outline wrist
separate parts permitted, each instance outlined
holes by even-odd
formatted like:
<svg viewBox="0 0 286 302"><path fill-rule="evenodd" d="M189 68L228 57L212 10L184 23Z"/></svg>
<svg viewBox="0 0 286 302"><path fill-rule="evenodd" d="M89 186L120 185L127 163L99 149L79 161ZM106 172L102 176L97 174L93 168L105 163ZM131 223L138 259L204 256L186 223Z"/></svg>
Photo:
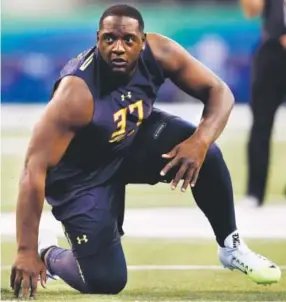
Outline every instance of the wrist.
<svg viewBox="0 0 286 302"><path fill-rule="evenodd" d="M206 135L202 133L198 129L191 137L196 139L199 143L199 144L203 146L204 146L207 150L212 143L212 140Z"/></svg>
<svg viewBox="0 0 286 302"><path fill-rule="evenodd" d="M32 236L29 238L28 238L25 236L18 236L17 245L17 250L18 252L37 253L38 251L38 241L37 236Z"/></svg>
<svg viewBox="0 0 286 302"><path fill-rule="evenodd" d="M17 251L19 253L35 253L37 254L38 252L37 247L32 247L22 246L18 246Z"/></svg>

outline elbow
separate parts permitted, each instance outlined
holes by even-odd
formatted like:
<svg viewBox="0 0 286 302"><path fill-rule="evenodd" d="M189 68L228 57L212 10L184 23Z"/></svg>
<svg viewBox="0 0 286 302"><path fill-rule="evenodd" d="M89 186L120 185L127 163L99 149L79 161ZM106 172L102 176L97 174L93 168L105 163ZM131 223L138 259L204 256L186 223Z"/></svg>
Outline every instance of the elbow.
<svg viewBox="0 0 286 302"><path fill-rule="evenodd" d="M243 12L246 18L251 19L257 17L261 15L264 7L264 2L260 0L255 0L257 1L249 2L245 3L243 6Z"/></svg>
<svg viewBox="0 0 286 302"><path fill-rule="evenodd" d="M235 102L235 98L231 90L227 84L225 83L223 83L224 89L225 89L226 97L228 103L231 109L234 107Z"/></svg>
<svg viewBox="0 0 286 302"><path fill-rule="evenodd" d="M25 166L22 171L19 182L20 189L22 187L32 187L36 184L34 184L36 177L36 176L32 174L34 174L32 170L29 166Z"/></svg>
<svg viewBox="0 0 286 302"><path fill-rule="evenodd" d="M259 16L261 12L259 10L253 9L248 9L248 10L244 12L244 14L247 19L251 19L255 18Z"/></svg>
<svg viewBox="0 0 286 302"><path fill-rule="evenodd" d="M36 165L35 165L28 161L29 162L26 162L22 172L21 175L19 183L20 188L28 188L33 190L34 191L42 190L43 187L45 183L45 177L46 173L44 169Z"/></svg>
<svg viewBox="0 0 286 302"><path fill-rule="evenodd" d="M37 213L37 215L41 212L44 200L45 184L45 174L32 170L30 166L26 166L22 172L19 182L19 188L17 202L17 217L20 217L23 211L32 211L31 209L33 208L33 214ZM32 216L32 212L30 213Z"/></svg>
<svg viewBox="0 0 286 302"><path fill-rule="evenodd" d="M235 102L235 98L231 90L227 84L223 81L219 81L217 88L218 93L220 96L220 100L224 103L224 107L229 109L230 112L234 106Z"/></svg>

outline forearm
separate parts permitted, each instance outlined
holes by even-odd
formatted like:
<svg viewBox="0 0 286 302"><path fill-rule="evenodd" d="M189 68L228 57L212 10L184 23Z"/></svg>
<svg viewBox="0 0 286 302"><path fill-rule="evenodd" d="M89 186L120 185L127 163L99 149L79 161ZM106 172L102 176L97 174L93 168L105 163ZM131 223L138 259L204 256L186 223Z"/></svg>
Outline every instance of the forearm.
<svg viewBox="0 0 286 302"><path fill-rule="evenodd" d="M210 90L209 94L208 99L205 103L205 105L200 123L194 135L198 136L202 142L207 145L211 145L220 135L224 129L226 125L234 103L234 99L233 95L225 83L221 85L218 85Z"/></svg>
<svg viewBox="0 0 286 302"><path fill-rule="evenodd" d="M264 6L264 0L240 0L241 5L244 13L246 16L250 18L255 17L261 14L263 10Z"/></svg>
<svg viewBox="0 0 286 302"><path fill-rule="evenodd" d="M17 240L18 250L37 250L38 242L38 232L40 219L43 207L44 197L44 187L45 185L44 178L42 175L25 170L21 179L20 184L19 193L16 212L16 218Z"/></svg>

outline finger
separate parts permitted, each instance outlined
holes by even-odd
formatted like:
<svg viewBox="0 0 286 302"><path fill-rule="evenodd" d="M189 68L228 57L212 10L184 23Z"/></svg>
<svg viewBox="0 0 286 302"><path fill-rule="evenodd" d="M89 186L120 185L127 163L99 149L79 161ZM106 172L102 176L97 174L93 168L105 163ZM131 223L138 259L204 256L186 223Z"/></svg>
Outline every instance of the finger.
<svg viewBox="0 0 286 302"><path fill-rule="evenodd" d="M31 292L30 297L31 297L35 298L37 290L38 276L39 275L36 275L32 277L30 281L31 281ZM42 284L42 279L41 282Z"/></svg>
<svg viewBox="0 0 286 302"><path fill-rule="evenodd" d="M21 287L22 277L22 273L21 271L17 271L16 274L16 276L14 282L14 288L13 286L15 296L18 297L19 297L19 295Z"/></svg>
<svg viewBox="0 0 286 302"><path fill-rule="evenodd" d="M47 280L46 270L44 270L40 272L40 278L41 286L44 288L46 288L46 284Z"/></svg>
<svg viewBox="0 0 286 302"><path fill-rule="evenodd" d="M161 176L165 176L171 168L172 168L178 164L179 160L178 158L175 158L167 164L165 166L160 173Z"/></svg>
<svg viewBox="0 0 286 302"><path fill-rule="evenodd" d="M14 267L13 266L11 270L10 281L10 286L13 290L14 289L14 285L16 274L16 268Z"/></svg>
<svg viewBox="0 0 286 302"><path fill-rule="evenodd" d="M176 189L177 186L179 182L183 177L185 173L188 168L188 165L187 164L183 164L180 168L178 172L176 173L175 177L172 182L172 187L171 185L172 190Z"/></svg>
<svg viewBox="0 0 286 302"><path fill-rule="evenodd" d="M201 168L197 168L194 173L191 180L191 187L194 187L195 186L199 175L200 169Z"/></svg>
<svg viewBox="0 0 286 302"><path fill-rule="evenodd" d="M193 175L196 169L194 168L190 168L186 174L185 181L184 179L183 185L181 189L182 192L185 192L187 189L189 185L190 184L193 177Z"/></svg>
<svg viewBox="0 0 286 302"><path fill-rule="evenodd" d="M173 158L175 155L169 153L167 154L162 154L162 158Z"/></svg>
<svg viewBox="0 0 286 302"><path fill-rule="evenodd" d="M172 158L176 156L177 152L177 147L174 148L169 152L162 155L163 158Z"/></svg>
<svg viewBox="0 0 286 302"><path fill-rule="evenodd" d="M22 297L24 298L28 298L30 295L31 281L30 276L26 273L23 274L22 285Z"/></svg>

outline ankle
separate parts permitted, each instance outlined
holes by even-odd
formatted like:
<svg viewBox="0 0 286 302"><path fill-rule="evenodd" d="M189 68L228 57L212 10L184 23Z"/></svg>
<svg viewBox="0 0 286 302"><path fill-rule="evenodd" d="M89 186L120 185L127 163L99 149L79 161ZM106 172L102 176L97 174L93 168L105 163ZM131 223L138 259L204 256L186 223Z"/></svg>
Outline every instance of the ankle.
<svg viewBox="0 0 286 302"><path fill-rule="evenodd" d="M45 249L41 252L40 256L42 260L45 264L46 266L47 264L47 260L50 253L53 249L57 247L58 246L51 246Z"/></svg>
<svg viewBox="0 0 286 302"><path fill-rule="evenodd" d="M241 238L240 237L238 230L235 230L226 237L224 241L224 247L233 248L238 248L242 243L243 242Z"/></svg>

